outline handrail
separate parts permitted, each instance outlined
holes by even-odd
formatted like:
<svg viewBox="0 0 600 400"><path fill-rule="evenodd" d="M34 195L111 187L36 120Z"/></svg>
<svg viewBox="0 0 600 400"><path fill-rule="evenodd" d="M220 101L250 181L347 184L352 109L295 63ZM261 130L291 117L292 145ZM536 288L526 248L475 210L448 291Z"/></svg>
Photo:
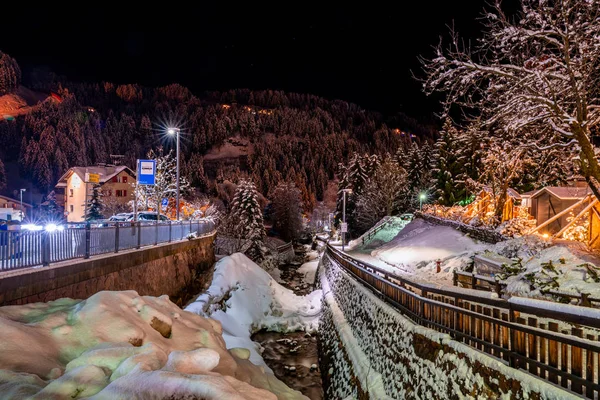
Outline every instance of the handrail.
<svg viewBox="0 0 600 400"><path fill-rule="evenodd" d="M547 302L549 307L537 306L531 302L521 300L517 302L483 297L472 289L444 289L413 281L354 258L327 244L327 259L334 262L350 274L366 287L418 324L447 334L471 347L507 361L511 367L524 369L541 378L570 389L589 398L600 396L600 375L595 367L596 360L600 359L600 338L595 330L585 332L579 325L600 329L599 311L573 306L573 313L554 310L551 302ZM565 323L577 324L566 329Z"/></svg>

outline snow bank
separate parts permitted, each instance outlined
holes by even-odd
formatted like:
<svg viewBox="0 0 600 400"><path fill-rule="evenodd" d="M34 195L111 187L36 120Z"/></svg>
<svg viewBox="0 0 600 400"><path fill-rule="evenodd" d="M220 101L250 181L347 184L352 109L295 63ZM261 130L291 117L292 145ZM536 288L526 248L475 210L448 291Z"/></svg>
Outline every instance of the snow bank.
<svg viewBox="0 0 600 400"><path fill-rule="evenodd" d="M155 297L140 296L134 291L100 292L83 301L64 299L50 302L0 308L0 322L2 337L0 344L0 391L2 399L74 399L78 398L103 399L161 399L168 398L249 399L304 398L301 394L288 388L262 368L249 363L247 351L243 349L227 350L221 333L222 329L218 322L181 310L165 296Z"/></svg>
<svg viewBox="0 0 600 400"><path fill-rule="evenodd" d="M387 243L371 252L372 256L386 263L395 267L397 272L407 275L416 275L420 280L439 281L451 281L453 270L462 267L468 263L473 253L485 250L489 245L475 241L458 231L450 227L433 224L417 218L403 228L397 236ZM442 260L442 270L441 274L436 273L436 260Z"/></svg>
<svg viewBox="0 0 600 400"><path fill-rule="evenodd" d="M318 290L306 296L297 296L291 291L278 284L269 274L240 252L222 259L216 264L212 284L208 290L185 308L188 311L220 321L223 328L223 336L228 348L242 347L250 350L250 361L270 371L257 351L257 346L250 338L251 334L262 329L284 332L302 330L309 332L317 330L321 307L322 291Z"/></svg>

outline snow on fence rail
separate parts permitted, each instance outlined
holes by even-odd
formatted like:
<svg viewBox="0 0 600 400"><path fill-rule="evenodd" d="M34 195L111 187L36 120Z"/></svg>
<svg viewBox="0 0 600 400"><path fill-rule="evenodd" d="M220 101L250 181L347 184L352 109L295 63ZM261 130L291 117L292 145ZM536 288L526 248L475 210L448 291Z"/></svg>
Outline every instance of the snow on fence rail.
<svg viewBox="0 0 600 400"><path fill-rule="evenodd" d="M487 293L466 289L449 289L411 281L353 258L327 244L327 256L367 287L416 323L423 326L451 335L454 339L505 361L510 367L527 370L532 374L588 398L600 398L600 338L598 334L600 323L596 310L574 306L555 307L555 303L540 301L509 301L490 297ZM575 324L567 329L565 323Z"/></svg>
<svg viewBox="0 0 600 400"><path fill-rule="evenodd" d="M503 297L506 284L498 281L492 276L480 275L462 271L453 271L453 285L456 286L463 285L461 286L477 290L490 291L494 291L499 297ZM579 306L586 307L600 307L600 298L589 297L591 296L587 293L574 294L551 290L543 290L542 294L549 294L569 302L575 300Z"/></svg>
<svg viewBox="0 0 600 400"><path fill-rule="evenodd" d="M0 232L0 271L5 271L37 266L46 266L52 263L79 258L88 258L94 255L110 253L173 241L182 240L191 235L196 236L206 234L214 231L214 222L199 219L198 221L146 223L142 222L132 223L110 223L106 226L92 228L90 224L67 227L63 229L51 231L6 231Z"/></svg>

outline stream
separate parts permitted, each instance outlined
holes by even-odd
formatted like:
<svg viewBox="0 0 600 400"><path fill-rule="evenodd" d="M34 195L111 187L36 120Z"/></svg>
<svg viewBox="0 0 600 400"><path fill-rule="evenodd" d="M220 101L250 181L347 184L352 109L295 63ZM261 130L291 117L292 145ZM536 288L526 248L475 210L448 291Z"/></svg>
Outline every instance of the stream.
<svg viewBox="0 0 600 400"><path fill-rule="evenodd" d="M316 333L294 332L288 333L270 332L263 330L252 335L252 340L260 344L263 349L262 356L265 362L273 371L276 377L292 388L301 392L312 400L320 400L324 398L321 376L321 372L318 367L318 342ZM279 267L279 283L301 296L308 294L314 289L314 284L305 282L305 274L297 271L308 259L308 254L303 257L295 257L299 259L304 258L304 262L293 262Z"/></svg>

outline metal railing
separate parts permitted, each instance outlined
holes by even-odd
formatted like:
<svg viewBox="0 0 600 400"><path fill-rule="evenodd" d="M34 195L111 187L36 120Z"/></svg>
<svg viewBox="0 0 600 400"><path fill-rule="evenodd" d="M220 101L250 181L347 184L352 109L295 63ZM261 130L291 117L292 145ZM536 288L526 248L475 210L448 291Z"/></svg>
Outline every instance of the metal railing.
<svg viewBox="0 0 600 400"><path fill-rule="evenodd" d="M553 303L548 302L549 307L537 306L488 297L468 289L442 288L432 285L414 282L353 258L327 244L327 257L348 272L365 286L417 324L445 333L469 346L505 361L511 367L526 370L531 374L591 399L600 397L600 338L598 334L600 320L583 312L566 312L553 310Z"/></svg>
<svg viewBox="0 0 600 400"><path fill-rule="evenodd" d="M137 222L120 222L106 223L99 227L93 227L89 224L72 225L52 231L0 231L0 271L5 271L38 266L46 266L52 263L79 258L88 258L95 255L111 253L185 239L190 234L202 235L212 232L215 227L213 221L197 220L199 221Z"/></svg>

